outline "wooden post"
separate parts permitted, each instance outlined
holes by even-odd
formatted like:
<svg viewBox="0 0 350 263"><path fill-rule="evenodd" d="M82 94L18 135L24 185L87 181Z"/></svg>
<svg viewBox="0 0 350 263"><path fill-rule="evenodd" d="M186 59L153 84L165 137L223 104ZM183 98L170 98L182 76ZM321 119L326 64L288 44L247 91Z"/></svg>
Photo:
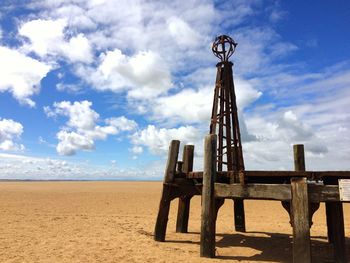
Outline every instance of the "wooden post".
<svg viewBox="0 0 350 263"><path fill-rule="evenodd" d="M176 232L183 233L187 233L188 231L188 224L190 207L190 203L191 199L194 196L190 195L179 197L178 210L176 228ZM182 172L186 174L189 172L193 171L194 148L194 146L192 145L185 145L183 151Z"/></svg>
<svg viewBox="0 0 350 263"><path fill-rule="evenodd" d="M306 170L305 165L304 149L304 145L300 144L296 145L293 145L294 159L294 167L295 171L304 171Z"/></svg>
<svg viewBox="0 0 350 263"><path fill-rule="evenodd" d="M293 263L311 263L311 252L310 239L309 216L309 207L308 198L307 183L306 178L292 178L291 183L291 191L292 197L291 204L293 216Z"/></svg>
<svg viewBox="0 0 350 263"><path fill-rule="evenodd" d="M306 178L292 178L291 183L292 194L291 215L291 220L293 228L293 262L298 263L311 262L310 230L309 215L309 207L307 187L307 183ZM298 144L300 145L293 145L294 159L294 165L295 171L305 171L304 145Z"/></svg>
<svg viewBox="0 0 350 263"><path fill-rule="evenodd" d="M327 231L328 241L329 243L333 243L333 239L332 224L333 226L332 217L332 204L329 202L325 202L326 215L327 227Z"/></svg>
<svg viewBox="0 0 350 263"><path fill-rule="evenodd" d="M200 257L215 257L215 218L216 214L215 205L214 186L216 174L216 162L217 140L217 136L213 134L205 136L204 151L204 168L203 177L202 200L201 223L200 253Z"/></svg>
<svg viewBox="0 0 350 263"><path fill-rule="evenodd" d="M347 259L345 245L344 217L343 214L343 207L341 202L325 202L326 209L327 229L328 241L333 244L335 262L340 263L348 262ZM324 179L324 183L333 185L337 183L336 181L328 178Z"/></svg>
<svg viewBox="0 0 350 263"><path fill-rule="evenodd" d="M340 263L344 263L348 262L346 257L345 242L344 224L343 207L341 202L331 202L327 203L329 215L328 214L330 221L330 238L333 244L334 250L334 252L335 262Z"/></svg>
<svg viewBox="0 0 350 263"><path fill-rule="evenodd" d="M155 229L154 239L161 242L165 241L166 230L167 226L169 211L170 207L170 203L173 197L172 194L172 188L170 184L173 180L175 175L176 165L178 156L180 141L176 140L172 140L170 145L168 154L168 158L166 166L164 178L162 196L160 202L158 214Z"/></svg>
<svg viewBox="0 0 350 263"><path fill-rule="evenodd" d="M245 222L245 217L244 204L244 200L242 199L235 199L233 200L234 204L234 215L235 231L240 232L244 232L246 231Z"/></svg>

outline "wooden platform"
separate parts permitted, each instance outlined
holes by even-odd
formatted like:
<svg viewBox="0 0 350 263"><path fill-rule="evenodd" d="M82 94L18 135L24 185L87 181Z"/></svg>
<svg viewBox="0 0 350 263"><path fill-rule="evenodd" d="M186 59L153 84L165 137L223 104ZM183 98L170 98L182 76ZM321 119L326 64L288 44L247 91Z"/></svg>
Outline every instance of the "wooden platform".
<svg viewBox="0 0 350 263"><path fill-rule="evenodd" d="M170 147L166 172L164 178L164 184L155 231L155 241L165 241L165 236L170 204L175 198L179 198L178 213L176 231L186 233L187 231L191 197L195 195L202 195L201 236L200 255L204 257L215 257L215 224L218 211L225 199L241 200L239 213L243 211L239 219L243 232L245 227L243 200L248 199L281 201L283 206L290 214L291 223L293 228L293 263L312 263L312 258L310 244L310 228L312 224L312 214L318 209L320 202L325 202L328 233L328 241L333 244L335 263L346 263L343 209L338 183L338 179L350 179L350 171L304 171L305 167L303 147L296 147L295 164L296 171L263 171L217 172L216 167L216 135L207 135L205 145L204 170L193 172L193 146L184 146L183 161L177 162L179 146L179 141L173 141ZM231 183L238 178L243 179L238 183Z"/></svg>

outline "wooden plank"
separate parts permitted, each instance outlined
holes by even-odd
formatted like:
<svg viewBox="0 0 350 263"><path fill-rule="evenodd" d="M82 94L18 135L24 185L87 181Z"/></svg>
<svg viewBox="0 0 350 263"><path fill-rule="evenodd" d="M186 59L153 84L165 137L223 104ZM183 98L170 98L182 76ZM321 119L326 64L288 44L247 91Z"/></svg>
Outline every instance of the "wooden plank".
<svg viewBox="0 0 350 263"><path fill-rule="evenodd" d="M176 140L172 140L170 144L169 149L168 158L165 171L162 194L159 207L155 228L154 240L164 242L165 240L166 231L167 225L169 212L172 192L172 187L170 184L174 179L179 149L180 141Z"/></svg>
<svg viewBox="0 0 350 263"><path fill-rule="evenodd" d="M291 177L289 178L296 177L306 177L310 179L321 179L324 177L346 178L350 178L350 171L261 171L248 170L243 171L245 177L259 177ZM189 178L203 178L203 171L196 171L194 172L189 172L187 176ZM228 177L233 176L233 170L228 172L218 172L216 176L224 176Z"/></svg>
<svg viewBox="0 0 350 263"><path fill-rule="evenodd" d="M288 184L248 184L244 185L238 184L227 184L215 183L215 197L220 198L235 198L252 199L275 200L291 200L291 186Z"/></svg>
<svg viewBox="0 0 350 263"><path fill-rule="evenodd" d="M335 261L338 263L344 263L348 262L346 256L345 244L344 221L343 208L342 203L338 202L331 202L327 204L330 213L329 214L331 218L331 226L330 224L331 232L330 231L331 235L332 235L331 240L333 244Z"/></svg>
<svg viewBox="0 0 350 263"><path fill-rule="evenodd" d="M309 216L309 207L307 187L306 178L293 178L291 181L291 191L292 195L291 206L293 214L293 263L311 263L311 252L310 239Z"/></svg>
<svg viewBox="0 0 350 263"><path fill-rule="evenodd" d="M194 196L190 195L184 195L186 196L181 196L179 199L178 208L177 219L176 228L176 232L181 233L187 233L188 231L188 224L190 208L190 204L191 198ZM186 174L191 171L193 170L194 149L194 145L185 145L183 151L182 172Z"/></svg>
<svg viewBox="0 0 350 263"><path fill-rule="evenodd" d="M201 226L200 249L200 257L215 257L215 221L216 213L215 208L214 185L216 173L216 162L217 140L217 136L213 134L214 135L208 135L205 137L204 150L204 172L202 194Z"/></svg>

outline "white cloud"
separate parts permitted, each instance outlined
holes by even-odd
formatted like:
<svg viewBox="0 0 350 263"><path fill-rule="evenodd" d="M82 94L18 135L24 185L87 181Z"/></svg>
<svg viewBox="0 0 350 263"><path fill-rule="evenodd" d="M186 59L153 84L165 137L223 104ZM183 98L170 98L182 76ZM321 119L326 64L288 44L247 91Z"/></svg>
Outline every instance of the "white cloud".
<svg viewBox="0 0 350 263"><path fill-rule="evenodd" d="M190 48L196 47L200 44L201 38L200 40L200 35L193 29L190 27L188 23L177 17L172 17L167 20L168 28L169 32L176 42L180 47L192 47Z"/></svg>
<svg viewBox="0 0 350 263"><path fill-rule="evenodd" d="M19 30L19 34L30 39L30 44L26 44L22 50L33 51L41 57L44 57L48 55L58 56L62 56L68 59L72 62L84 62L88 63L92 61L92 48L88 39L81 33L67 40L64 31L67 26L67 19L48 20L36 19L23 24Z"/></svg>
<svg viewBox="0 0 350 263"><path fill-rule="evenodd" d="M24 149L24 145L13 142L17 139L19 139L23 132L23 127L21 123L13 121L12 119L1 119L0 117L0 150L9 151L23 151Z"/></svg>
<svg viewBox="0 0 350 263"><path fill-rule="evenodd" d="M144 146L148 148L152 153L157 154L163 154L167 152L169 144L171 140L180 140L182 144L187 144L196 142L201 139L203 134L197 129L192 126L184 126L177 128L168 129L164 128L157 128L153 125L148 125L146 128L133 134L131 137L132 142L137 146Z"/></svg>
<svg viewBox="0 0 350 263"><path fill-rule="evenodd" d="M183 89L176 94L156 98L153 102L153 107L149 108L152 112L152 119L163 122L172 123L209 123L211 115L213 101L214 85L212 86L200 86L197 90L191 89ZM239 78L235 80L236 97L238 108L242 111L263 94L252 87L252 86L249 82Z"/></svg>
<svg viewBox="0 0 350 263"><path fill-rule="evenodd" d="M89 83L93 84L94 88L98 90L111 90L115 92L126 90L128 91L128 96L134 98L145 99L155 97L165 92L170 89L172 85L171 81L171 77L166 65L161 57L156 53L152 51L140 52L130 57L123 54L118 48L113 51L108 51L100 56L100 64L96 70L88 67L77 67L77 74L83 78Z"/></svg>
<svg viewBox="0 0 350 263"><path fill-rule="evenodd" d="M26 56L15 50L0 46L0 92L8 91L22 104L28 105L32 107L36 104L29 98L40 91L40 81L44 78L51 68L48 64L43 63L30 57Z"/></svg>
<svg viewBox="0 0 350 263"><path fill-rule="evenodd" d="M132 153L137 154L141 154L143 152L143 148L140 146L133 146L130 150Z"/></svg>
<svg viewBox="0 0 350 263"><path fill-rule="evenodd" d="M72 128L76 128L79 130L89 130L94 128L95 124L99 117L98 113L91 109L92 102L84 100L86 101L76 101L73 103L69 102L71 101L54 102L52 111L48 106L45 109L46 114L50 117L57 115L61 115L65 116L69 118L67 125Z"/></svg>
<svg viewBox="0 0 350 263"><path fill-rule="evenodd" d="M0 157L2 161L0 164L0 179L5 179L50 180L63 180L67 179L72 180L91 180L106 179L115 180L160 179L163 173L164 165L162 162L156 162L147 164L147 167L133 168L131 167L127 169L118 168L115 161L111 161L112 165L105 167L92 165L85 161L79 162L67 161L63 159L30 157L30 156L10 154L0 153Z"/></svg>
<svg viewBox="0 0 350 263"><path fill-rule="evenodd" d="M116 128L117 130L122 131L131 131L136 129L137 128L137 124L135 121L127 119L126 117L122 116L121 117L115 118L110 118L105 120L106 123Z"/></svg>
<svg viewBox="0 0 350 263"><path fill-rule="evenodd" d="M99 114L92 109L91 110L92 103L89 101L82 101L80 102L76 101L73 103L66 101L55 102L52 109L49 107L45 107L44 110L48 117L53 117L59 115L68 117L68 121L66 122L66 126L61 129L57 134L57 138L59 142L56 148L57 152L61 155L74 155L79 150L93 150L95 147L95 140L105 140L108 135L115 135L123 131L132 131L138 126L133 120L129 120L123 116L116 118L110 118L103 121L108 125L103 126L97 125L99 118Z"/></svg>
<svg viewBox="0 0 350 263"><path fill-rule="evenodd" d="M57 133L57 138L60 142L58 144L56 148L57 152L62 155L73 155L75 154L77 150L90 150L94 149L94 141L92 136L88 136L76 133L77 132L69 132L62 130Z"/></svg>

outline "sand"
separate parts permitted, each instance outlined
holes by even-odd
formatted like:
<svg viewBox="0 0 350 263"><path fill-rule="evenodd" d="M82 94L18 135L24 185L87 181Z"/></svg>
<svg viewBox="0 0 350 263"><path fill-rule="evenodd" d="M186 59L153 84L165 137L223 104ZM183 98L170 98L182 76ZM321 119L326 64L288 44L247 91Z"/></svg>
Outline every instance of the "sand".
<svg viewBox="0 0 350 263"><path fill-rule="evenodd" d="M169 218L166 242L161 243L153 241L153 232L161 191L161 182L0 182L0 262L291 262L292 255L291 246L291 235L292 231L287 214L278 201L245 201L247 233L236 233L233 229L233 220L232 201L226 201L218 216L217 227L217 259L204 259L199 257L200 223L200 198L196 197L192 200L188 235L175 233L175 225L177 206L176 199L172 204ZM314 215L314 224L311 231L314 262L333 262L332 247L326 243L326 227L324 205ZM344 204L347 244L350 245L350 205Z"/></svg>

